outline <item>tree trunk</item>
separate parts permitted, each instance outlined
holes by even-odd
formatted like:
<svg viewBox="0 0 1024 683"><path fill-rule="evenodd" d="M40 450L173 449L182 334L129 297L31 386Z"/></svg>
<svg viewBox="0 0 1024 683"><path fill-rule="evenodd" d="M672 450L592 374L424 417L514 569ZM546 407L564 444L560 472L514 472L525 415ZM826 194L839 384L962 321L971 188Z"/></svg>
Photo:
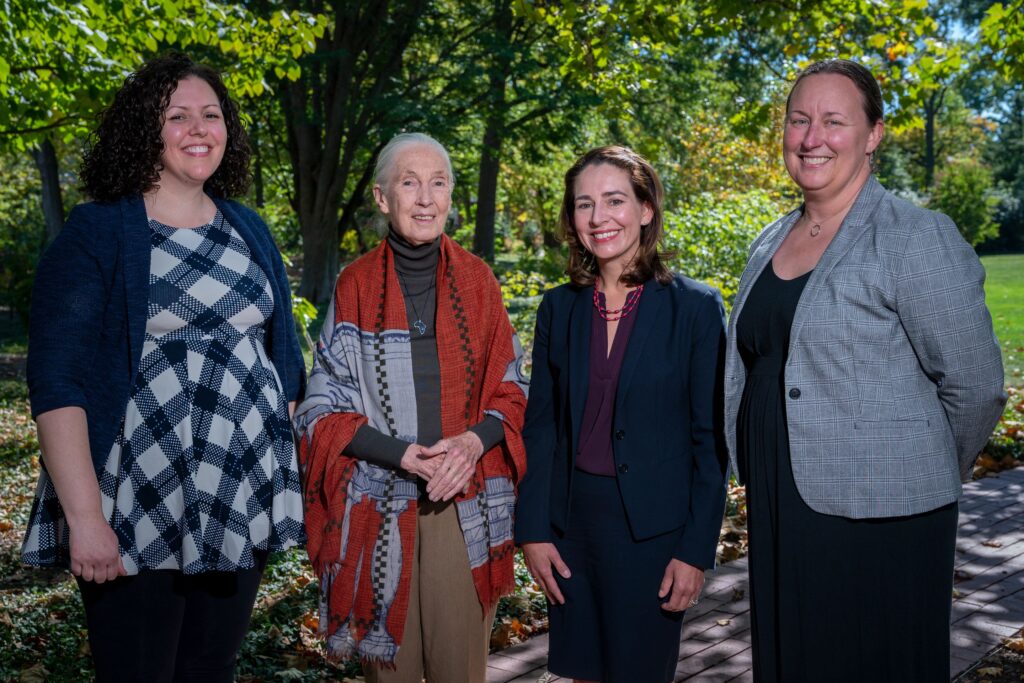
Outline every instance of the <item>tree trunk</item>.
<svg viewBox="0 0 1024 683"><path fill-rule="evenodd" d="M334 14L332 26L318 42L316 53L302 59L302 74L298 81L281 81L278 90L287 131L287 145L292 168L293 204L303 241L303 270L298 293L318 306L331 296L339 262L340 235L349 228L362 199L374 160L371 146L399 126L389 122L396 115L387 98L392 96L403 71L403 53L416 31L427 0L339 0L328 5Z"/></svg>
<svg viewBox="0 0 1024 683"><path fill-rule="evenodd" d="M59 180L59 167L55 149L49 138L44 138L38 145L32 148L32 155L40 175L42 190L42 207L45 224L45 235L47 244L53 241L61 230L64 220L64 214L61 190Z"/></svg>
<svg viewBox="0 0 1024 683"><path fill-rule="evenodd" d="M318 305L328 300L333 293L339 265L339 245L336 232L337 222L329 217L321 225L303 226L303 254L302 273L299 289L299 295Z"/></svg>
<svg viewBox="0 0 1024 683"><path fill-rule="evenodd" d="M923 163L924 169L924 183L926 188L931 188L934 182L935 168L936 163L935 156L935 124L936 112L932 105L934 98L934 94L925 107L925 150Z"/></svg>
<svg viewBox="0 0 1024 683"><path fill-rule="evenodd" d="M925 154L923 159L925 187L929 189L933 187L937 162L936 141L936 128L937 118L941 108L945 92L945 87L940 90L932 93L925 104Z"/></svg>
<svg viewBox="0 0 1024 683"><path fill-rule="evenodd" d="M505 135L507 108L506 91L511 61L512 17L511 6L508 0L495 0L495 21L491 49L494 59L488 72L489 92L486 101L488 109L480 161L474 239L474 252L489 262L493 262L495 253L495 230L497 187L500 168L501 150Z"/></svg>
<svg viewBox="0 0 1024 683"><path fill-rule="evenodd" d="M493 263L495 254L496 199L502 141L501 129L503 122L503 111L492 108L492 115L489 115L484 137L480 161L474 241L474 252L487 261Z"/></svg>

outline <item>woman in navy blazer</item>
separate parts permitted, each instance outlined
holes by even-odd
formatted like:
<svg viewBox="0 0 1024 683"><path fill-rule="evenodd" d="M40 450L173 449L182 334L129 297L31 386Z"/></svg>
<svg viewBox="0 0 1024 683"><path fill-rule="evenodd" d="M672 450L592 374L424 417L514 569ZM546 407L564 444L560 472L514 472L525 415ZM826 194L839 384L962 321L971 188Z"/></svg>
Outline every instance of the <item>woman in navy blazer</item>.
<svg viewBox="0 0 1024 683"><path fill-rule="evenodd" d="M561 221L570 249L570 282L546 293L538 311L530 392L524 433L529 463L517 504L516 541L522 545L528 566L548 597L551 625L549 670L579 680L663 683L674 678L683 610L697 602L706 569L713 567L724 506L725 482L718 390L725 321L721 299L715 290L667 271L658 252L662 229L662 186L652 166L625 147L606 147L588 151L566 174Z"/></svg>
<svg viewBox="0 0 1024 683"><path fill-rule="evenodd" d="M27 564L68 567L77 578L84 602L92 656L99 681L231 681L268 552L303 543L301 491L288 411L302 393L304 370L292 319L289 288L280 256L266 226L255 213L224 197L242 195L248 186L249 147L237 111L217 73L175 53L150 62L129 77L101 119L81 171L86 191L96 201L76 207L38 266L33 293L28 365L30 400L38 428L43 467L22 552Z"/></svg>

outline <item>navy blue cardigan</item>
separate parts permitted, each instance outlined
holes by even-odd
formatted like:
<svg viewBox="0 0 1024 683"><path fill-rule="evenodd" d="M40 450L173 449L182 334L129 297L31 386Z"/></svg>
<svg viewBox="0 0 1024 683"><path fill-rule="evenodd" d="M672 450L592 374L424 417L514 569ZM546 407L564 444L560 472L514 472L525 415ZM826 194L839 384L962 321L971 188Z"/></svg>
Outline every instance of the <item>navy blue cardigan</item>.
<svg viewBox="0 0 1024 683"><path fill-rule="evenodd" d="M38 263L32 296L27 375L33 417L57 408L79 406L87 413L91 455L97 471L102 467L117 434L140 363L147 319L151 240L147 216L141 195L110 203L91 203L75 206L61 232ZM283 383L288 401L299 400L304 389L305 371L291 312L291 296L282 260L264 221L253 211L233 201L214 199L222 214L245 241L255 262L268 274L276 306L266 331L265 348Z"/></svg>

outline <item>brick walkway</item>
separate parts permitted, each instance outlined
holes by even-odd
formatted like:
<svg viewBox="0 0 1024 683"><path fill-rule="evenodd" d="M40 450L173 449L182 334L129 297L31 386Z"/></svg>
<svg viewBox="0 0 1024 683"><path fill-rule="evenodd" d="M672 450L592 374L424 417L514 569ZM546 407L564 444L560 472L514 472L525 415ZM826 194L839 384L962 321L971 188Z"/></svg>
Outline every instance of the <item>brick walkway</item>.
<svg viewBox="0 0 1024 683"><path fill-rule="evenodd" d="M1000 643L1001 638L1011 635L1024 626L1024 466L967 484L960 508L960 526L956 560L956 593L953 605L951 679L956 677ZM709 577L700 605L686 613L676 681L752 682L746 559L742 559L722 566ZM546 672L547 635L543 635L490 656L487 683L536 683ZM553 676L544 681L567 681Z"/></svg>

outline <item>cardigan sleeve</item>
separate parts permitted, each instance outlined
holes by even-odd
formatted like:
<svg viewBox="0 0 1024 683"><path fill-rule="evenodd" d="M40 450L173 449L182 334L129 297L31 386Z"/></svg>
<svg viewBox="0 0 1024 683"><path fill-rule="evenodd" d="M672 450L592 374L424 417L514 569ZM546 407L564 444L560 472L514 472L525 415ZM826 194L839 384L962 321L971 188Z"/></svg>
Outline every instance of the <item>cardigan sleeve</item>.
<svg viewBox="0 0 1024 683"><path fill-rule="evenodd" d="M32 296L27 375L33 417L58 408L73 406L89 408L83 381L88 377L104 331L107 316L125 315L124 311L106 311L113 280L112 274L117 260L115 241L106 237L95 206L78 206L73 209L63 229L41 258L37 267Z"/></svg>

